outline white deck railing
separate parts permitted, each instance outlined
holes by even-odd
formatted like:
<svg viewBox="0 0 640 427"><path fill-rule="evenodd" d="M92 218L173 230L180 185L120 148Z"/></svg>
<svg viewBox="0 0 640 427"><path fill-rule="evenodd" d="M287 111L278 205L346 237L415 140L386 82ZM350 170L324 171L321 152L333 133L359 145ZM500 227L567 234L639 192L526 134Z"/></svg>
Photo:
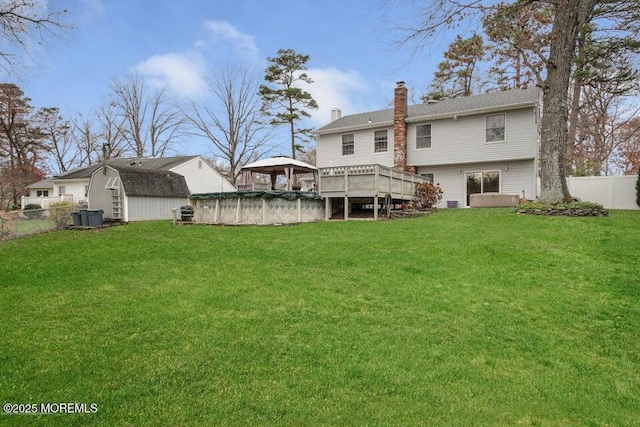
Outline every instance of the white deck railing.
<svg viewBox="0 0 640 427"><path fill-rule="evenodd" d="M249 191L262 190L266 191L271 190L271 185L266 183L252 183L250 184L239 184L237 185L237 189L241 191Z"/></svg>
<svg viewBox="0 0 640 427"><path fill-rule="evenodd" d="M63 195L65 196L43 197L35 197L21 196L21 207L23 210L25 206L29 204L38 204L43 209L49 208L50 204L55 202L68 201L72 202L79 205L85 205L89 202L87 197L78 197Z"/></svg>
<svg viewBox="0 0 640 427"><path fill-rule="evenodd" d="M321 168L319 169L320 193L323 197L338 197L342 196L355 197L367 197L391 195L395 199L410 200L415 192L415 185L426 181L421 176L408 172L380 165L367 165Z"/></svg>

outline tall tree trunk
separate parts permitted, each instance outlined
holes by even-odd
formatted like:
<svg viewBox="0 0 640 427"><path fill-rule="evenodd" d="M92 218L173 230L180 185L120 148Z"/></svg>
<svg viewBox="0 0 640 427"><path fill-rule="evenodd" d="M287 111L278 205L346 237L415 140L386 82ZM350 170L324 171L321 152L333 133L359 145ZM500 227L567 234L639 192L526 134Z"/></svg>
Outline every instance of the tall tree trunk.
<svg viewBox="0 0 640 427"><path fill-rule="evenodd" d="M598 0L566 0L558 2L551 34L550 56L547 65L547 77L543 85L543 109L541 123L540 167L541 187L540 200L547 203L570 202L572 198L567 188L565 172L565 158L567 131L568 105L568 91L578 32L587 21Z"/></svg>
<svg viewBox="0 0 640 427"><path fill-rule="evenodd" d="M295 159L296 159L296 153L295 134L294 124L293 120L291 121L290 122L291 144L292 152L292 158Z"/></svg>
<svg viewBox="0 0 640 427"><path fill-rule="evenodd" d="M576 160L576 151L575 147L580 105L580 97L582 92L583 82L583 71L585 64L585 31L581 30L578 42L578 51L576 61L576 67L572 83L572 88L571 103L569 111L568 126L568 130L566 140L566 150L565 167L570 168Z"/></svg>

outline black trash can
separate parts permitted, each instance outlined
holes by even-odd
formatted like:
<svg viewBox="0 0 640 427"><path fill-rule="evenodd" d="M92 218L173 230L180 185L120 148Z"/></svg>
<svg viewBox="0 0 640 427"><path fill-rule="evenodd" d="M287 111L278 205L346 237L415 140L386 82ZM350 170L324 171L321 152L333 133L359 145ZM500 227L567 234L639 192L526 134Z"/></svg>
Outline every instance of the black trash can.
<svg viewBox="0 0 640 427"><path fill-rule="evenodd" d="M181 220L182 221L192 221L194 213L194 208L190 205L180 206Z"/></svg>
<svg viewBox="0 0 640 427"><path fill-rule="evenodd" d="M99 227L103 225L103 210L99 209L101 210L88 210L88 215L87 213L88 221L88 225L91 227Z"/></svg>
<svg viewBox="0 0 640 427"><path fill-rule="evenodd" d="M88 226L88 210L86 209L80 209L79 212L81 223L80 225L83 226Z"/></svg>
<svg viewBox="0 0 640 427"><path fill-rule="evenodd" d="M78 227L82 225L80 212L73 212L72 214L73 226Z"/></svg>

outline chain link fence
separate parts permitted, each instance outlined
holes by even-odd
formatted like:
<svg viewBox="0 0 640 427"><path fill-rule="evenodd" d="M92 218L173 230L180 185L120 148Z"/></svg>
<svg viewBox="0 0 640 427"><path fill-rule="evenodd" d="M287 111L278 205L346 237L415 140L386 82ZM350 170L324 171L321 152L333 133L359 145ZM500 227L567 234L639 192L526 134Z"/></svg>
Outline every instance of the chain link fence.
<svg viewBox="0 0 640 427"><path fill-rule="evenodd" d="M60 207L54 207L47 209L35 209L0 213L0 241L3 241L20 238L28 235L63 229L72 224L72 213L78 210L78 206L64 206Z"/></svg>

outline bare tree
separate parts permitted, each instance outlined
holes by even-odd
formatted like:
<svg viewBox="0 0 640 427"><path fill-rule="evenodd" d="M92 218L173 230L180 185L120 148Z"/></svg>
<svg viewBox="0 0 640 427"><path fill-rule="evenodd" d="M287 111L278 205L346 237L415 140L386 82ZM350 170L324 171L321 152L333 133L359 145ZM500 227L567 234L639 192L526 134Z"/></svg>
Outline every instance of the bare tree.
<svg viewBox="0 0 640 427"><path fill-rule="evenodd" d="M100 151L108 159L121 156L125 150L125 135L124 131L125 119L118 116L114 107L110 104L103 104L100 108L97 114L97 118L99 125L99 133L100 139L105 149ZM96 146L96 151L99 149Z"/></svg>
<svg viewBox="0 0 640 427"><path fill-rule="evenodd" d="M163 156L170 151L181 135L185 124L185 119L173 98L169 96L165 88L157 89L148 88L143 78L137 74L129 74L124 77L114 79L111 85L111 105L116 111L117 116L122 120L122 134L124 138L126 147L138 156Z"/></svg>
<svg viewBox="0 0 640 427"><path fill-rule="evenodd" d="M59 108L43 108L38 111L34 117L40 132L44 139L48 140L50 165L54 167L54 173L62 173L78 165L78 160L79 154L73 136L73 125L59 114Z"/></svg>
<svg viewBox="0 0 640 427"><path fill-rule="evenodd" d="M583 174L590 175L609 175L613 172L627 171L633 168L634 164L626 165L620 161L625 157L618 155L629 147L629 143L637 132L639 107L634 102L612 93L606 82L593 83L583 89L583 103L578 120L576 144L575 143L574 174L579 175Z"/></svg>
<svg viewBox="0 0 640 427"><path fill-rule="evenodd" d="M41 44L46 34L55 35L57 31L69 27L60 20L67 10L51 11L48 7L48 3L30 0L2 0L0 4L0 68L10 73L14 73L24 65L23 55L31 57L34 43Z"/></svg>
<svg viewBox="0 0 640 427"><path fill-rule="evenodd" d="M258 94L259 80L248 68L235 68L228 66L217 70L215 74L206 79L208 85L216 105L212 107L205 102L199 103L193 102L186 113L189 121L193 127L196 134L207 138L213 145L217 154L226 164L224 168L229 170L230 181L235 185L242 166L257 158L267 149L267 145L272 135L272 129L264 125L260 120L261 99Z"/></svg>
<svg viewBox="0 0 640 427"><path fill-rule="evenodd" d="M640 117L636 117L624 123L619 130L618 138L620 139L620 143L613 157L613 163L626 175L637 174L640 170Z"/></svg>

